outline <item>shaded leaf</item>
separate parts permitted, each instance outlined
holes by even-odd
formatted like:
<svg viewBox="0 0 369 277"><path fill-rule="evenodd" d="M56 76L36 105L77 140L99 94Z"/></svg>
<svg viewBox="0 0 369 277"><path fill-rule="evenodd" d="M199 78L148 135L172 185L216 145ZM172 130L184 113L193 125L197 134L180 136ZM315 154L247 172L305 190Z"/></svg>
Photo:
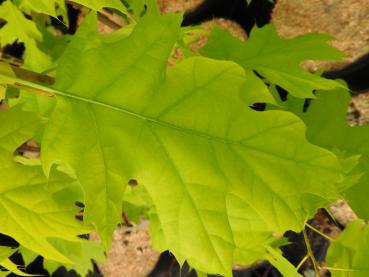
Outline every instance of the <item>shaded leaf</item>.
<svg viewBox="0 0 369 277"><path fill-rule="evenodd" d="M332 242L327 254L327 261L332 277L344 277L348 276L353 277L364 277L368 276L369 272L368 256L367 254L369 250L369 230L368 225L364 224L364 222L358 220L348 224L345 229L336 240Z"/></svg>
<svg viewBox="0 0 369 277"><path fill-rule="evenodd" d="M294 277L300 277L302 276L298 273L296 268L284 257L282 255L280 252L270 247L267 247L268 254L269 258L268 259L272 265L278 269L283 276Z"/></svg>
<svg viewBox="0 0 369 277"><path fill-rule="evenodd" d="M329 90L344 86L337 82L332 80L328 80L307 72L300 67L300 63L304 60L311 59L339 59L343 56L338 50L326 44L332 38L322 34L307 34L291 39L283 39L279 37L273 25L267 25L261 28L253 28L249 38L246 43L231 35L228 31L214 28L212 32L208 43L200 52L204 55L213 58L224 60L232 60L249 70L254 70L267 79L267 81L280 86L296 97L307 98L314 98L312 91L316 89Z"/></svg>
<svg viewBox="0 0 369 277"><path fill-rule="evenodd" d="M288 102L295 102L292 106L292 108L288 107L301 117L307 125L307 135L310 141L318 145L336 151L340 151L343 156L348 157L352 156L355 157L354 161L347 164L350 170L357 162L357 157L360 157L357 166L351 171L346 173L350 176L341 186L346 189L345 194L345 198L360 218L369 219L369 208L367 204L367 195L369 195L369 144L367 143L369 139L369 126L362 126L352 127L348 125L347 118L347 111L350 99L349 92L344 90L339 90L330 92L316 92L317 99L312 101L306 113L302 113L303 101L291 98Z"/></svg>
<svg viewBox="0 0 369 277"><path fill-rule="evenodd" d="M19 7L23 10L27 11L29 13L32 11L45 14L52 16L56 18L60 14L64 16L67 16L66 6L65 5L65 1L63 0L22 0L19 5ZM66 20L65 17L64 20Z"/></svg>

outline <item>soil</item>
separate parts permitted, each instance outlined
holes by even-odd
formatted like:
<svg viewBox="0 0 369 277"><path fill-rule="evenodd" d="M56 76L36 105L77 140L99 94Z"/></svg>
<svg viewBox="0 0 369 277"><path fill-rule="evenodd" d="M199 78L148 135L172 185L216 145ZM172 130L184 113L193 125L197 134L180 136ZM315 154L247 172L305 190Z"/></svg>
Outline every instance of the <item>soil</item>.
<svg viewBox="0 0 369 277"><path fill-rule="evenodd" d="M336 39L331 43L346 54L347 58L339 62L308 62L304 63L305 67L311 71L315 71L319 69L339 69L355 60L369 51L369 0L311 0L307 1L299 0L278 0L273 13L273 22L276 26L278 33L282 36L288 38L310 32L327 33Z"/></svg>
<svg viewBox="0 0 369 277"><path fill-rule="evenodd" d="M348 113L349 124L352 126L360 126L364 125L369 124L369 92L365 93L362 93L358 95L353 96L349 108L349 115Z"/></svg>
<svg viewBox="0 0 369 277"><path fill-rule="evenodd" d="M151 247L148 229L148 222L145 221L139 225L131 227L123 226L119 226L113 234L113 241L109 253L107 261L104 263L98 264L100 270L104 277L144 277L148 275L157 263L160 254ZM99 240L96 233L90 237L95 240Z"/></svg>

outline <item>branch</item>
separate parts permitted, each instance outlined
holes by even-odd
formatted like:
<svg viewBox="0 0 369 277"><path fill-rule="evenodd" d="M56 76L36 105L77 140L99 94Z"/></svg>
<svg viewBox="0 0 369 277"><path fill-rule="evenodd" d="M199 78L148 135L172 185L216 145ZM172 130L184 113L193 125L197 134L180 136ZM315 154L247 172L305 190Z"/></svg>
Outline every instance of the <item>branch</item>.
<svg viewBox="0 0 369 277"><path fill-rule="evenodd" d="M24 69L11 65L13 71L17 78L31 82L42 83L46 85L50 85L54 83L55 79L49 76L37 73Z"/></svg>

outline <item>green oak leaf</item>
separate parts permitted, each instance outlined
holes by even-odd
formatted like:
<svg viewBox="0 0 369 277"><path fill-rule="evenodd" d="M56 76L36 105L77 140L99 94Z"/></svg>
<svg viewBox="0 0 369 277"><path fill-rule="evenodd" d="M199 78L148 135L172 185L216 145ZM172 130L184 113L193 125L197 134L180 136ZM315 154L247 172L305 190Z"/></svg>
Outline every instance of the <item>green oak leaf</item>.
<svg viewBox="0 0 369 277"><path fill-rule="evenodd" d="M36 94L25 90L20 90L19 97L15 98L9 98L8 103L11 107L16 106L21 104L24 111L32 112L36 113L46 120L52 112L55 106L56 102L54 98L50 98L43 95ZM42 138L45 126L44 124L40 124L34 134L33 139L39 143L40 143Z"/></svg>
<svg viewBox="0 0 369 277"><path fill-rule="evenodd" d="M73 242L57 239L50 239L51 244L62 253L70 259L72 263L61 263L50 260L44 259L43 265L46 270L51 274L59 268L59 267L64 266L68 270L73 270L82 276L87 276L88 272L93 270L93 265L91 259L95 261L102 262L105 260L104 252L101 246L95 242L83 239ZM27 266L37 258L38 254L31 251L25 247L21 247L19 251L22 255L24 261Z"/></svg>
<svg viewBox="0 0 369 277"><path fill-rule="evenodd" d="M65 1L63 0L24 0L20 2L19 7L24 10L28 11L32 11L49 15L57 18L58 12L65 16L66 12ZM100 11L104 8L113 8L125 13L127 12L126 8L121 1L117 0L73 0L73 2L80 4L89 8L96 11Z"/></svg>
<svg viewBox="0 0 369 277"><path fill-rule="evenodd" d="M57 36L53 35L47 28L40 28L40 30L43 36L43 40L39 45L40 49L45 53L50 56L56 64L58 59L64 51L69 42L71 35L67 35ZM52 74L54 74L54 71L51 71Z"/></svg>
<svg viewBox="0 0 369 277"><path fill-rule="evenodd" d="M272 265L278 269L280 273L284 276L293 277L303 277L297 271L297 270L285 257L284 258L280 252L270 247L267 247L268 255L268 259Z"/></svg>
<svg viewBox="0 0 369 277"><path fill-rule="evenodd" d="M144 186L140 186L134 187L128 186L125 192L123 204L123 209L127 216L129 220L134 222L139 223L142 217L148 213L154 208L150 197Z"/></svg>
<svg viewBox="0 0 369 277"><path fill-rule="evenodd" d="M329 90L344 86L332 80L328 80L307 72L300 67L300 63L304 60L311 59L340 59L343 55L337 50L326 43L332 38L322 34L307 34L291 39L283 39L279 37L273 25L268 25L261 28L254 28L251 33L249 38L245 43L231 35L228 31L214 28L210 36L209 41L205 47L200 50L201 54L212 58L224 60L232 60L249 70L254 70L267 79L267 81L280 86L296 97L307 98L314 98L312 91L316 89Z"/></svg>
<svg viewBox="0 0 369 277"><path fill-rule="evenodd" d="M54 239L50 241L58 250L70 259L73 263L66 264L62 264L49 260L44 260L44 267L51 273L61 266L63 266L68 270L73 270L82 276L87 276L88 272L93 270L92 259L97 262L104 262L105 258L104 252L101 245L100 245L95 242L87 240L82 240L82 239L77 242L70 242L63 240L58 240Z"/></svg>
<svg viewBox="0 0 369 277"><path fill-rule="evenodd" d="M113 8L124 13L127 13L127 10L120 0L73 0L73 2L80 4L96 11L100 11L104 8Z"/></svg>
<svg viewBox="0 0 369 277"><path fill-rule="evenodd" d="M360 218L369 219L369 208L367 204L367 196L369 193L369 147L368 143L369 137L369 126L362 126L352 127L347 124L347 110L350 100L350 96L348 90L336 90L338 91L320 92L316 93L317 99L312 101L306 113L302 113L303 101L291 98L288 102L293 106L287 108L292 110L302 118L307 126L307 136L311 142L318 145L335 151L339 151L346 156L360 156L357 166L349 174L354 177L353 184L349 178L348 184L344 185L346 189L345 194L345 198Z"/></svg>
<svg viewBox="0 0 369 277"><path fill-rule="evenodd" d="M369 249L369 226L362 221L358 220L348 224L345 229L336 240L333 241L329 247L326 260L330 271L333 277L344 277L348 276L353 277L366 277L369 273L368 253Z"/></svg>
<svg viewBox="0 0 369 277"><path fill-rule="evenodd" d="M0 42L2 45L11 44L17 41L24 43L26 48L25 54L25 66L30 69L37 71L41 71L50 66L51 62L51 58L39 49L37 43L42 41L42 35L37 28L35 23L25 18L22 12L9 0L7 0L0 5L0 18L4 19L7 23L0 30Z"/></svg>
<svg viewBox="0 0 369 277"><path fill-rule="evenodd" d="M42 40L42 36L36 26L32 21L25 18L20 10L11 1L7 0L1 4L0 9L0 17L7 21L6 25L0 29L0 38L2 44L11 44L17 40L23 42L27 42L30 40Z"/></svg>
<svg viewBox="0 0 369 277"><path fill-rule="evenodd" d="M65 5L65 1L63 0L21 0L19 4L20 9L21 9L29 13L32 11L34 12L46 14L52 16L56 18L60 14L64 16L67 16L66 6Z"/></svg>
<svg viewBox="0 0 369 277"><path fill-rule="evenodd" d="M24 166L11 161L11 153L21 144L31 137L40 123L39 117L32 113L22 111L22 106L17 106L0 113L0 208L0 233L11 236L24 246L50 259L62 262L70 262L68 258L58 251L47 239L52 238L58 238L73 241L78 241L77 235L84 234L90 230L75 219L74 216L77 211L74 205L75 199L62 197L64 191L68 189L74 181L65 175L54 171L50 178L46 179L40 166Z"/></svg>
<svg viewBox="0 0 369 277"><path fill-rule="evenodd" d="M129 9L132 11L134 16L136 17L140 17L143 13L148 14L156 15L160 15L160 9L158 5L156 0L128 0Z"/></svg>
<svg viewBox="0 0 369 277"><path fill-rule="evenodd" d="M78 241L77 235L88 233L91 229L84 226L73 217L77 211L76 207L71 203L72 199L68 202L57 201L54 196L55 195L62 192L73 180L63 174L55 172L49 179L45 178L43 172L39 166L24 166L14 163L9 164L0 166L0 172L2 179L0 183L0 215L2 219L2 223L0 227L0 233L8 235L12 237L25 247L49 259L65 263L71 263L70 259L63 254L54 246L49 242L49 238L58 238L70 241Z"/></svg>
<svg viewBox="0 0 369 277"><path fill-rule="evenodd" d="M248 96L243 98L248 105L251 105L258 102L261 103L266 103L273 104L277 105L275 98L272 95L267 87L262 80L255 75L251 70L246 70L246 82L244 88L242 89L248 93L244 95Z"/></svg>
<svg viewBox="0 0 369 277"><path fill-rule="evenodd" d="M15 275L19 276L32 276L30 275L25 273L20 270L19 269L17 265L12 262L9 258L11 256L17 251L17 249L9 248L11 247L0 246L0 266L1 266L8 271L1 271L0 274L1 277L3 273L5 277L11 273L17 274Z"/></svg>
<svg viewBox="0 0 369 277"><path fill-rule="evenodd" d="M36 114L22 111L22 106L18 105L13 108L9 109L0 113L0 166L11 162L11 156L14 151L20 146L33 136L36 129L37 129L41 122L40 118Z"/></svg>
<svg viewBox="0 0 369 277"><path fill-rule="evenodd" d="M8 247L4 246L0 246L0 262L5 260L7 259L17 251L17 249L15 249Z"/></svg>
<svg viewBox="0 0 369 277"><path fill-rule="evenodd" d="M96 20L90 17L81 31L85 32L85 39L81 36L69 46L60 61L54 91L58 96L56 109L48 123L42 144L42 159L46 173L53 164L66 163L73 169L85 192L85 220L96 225L105 246L109 245L111 235L120 216L124 189L130 179L136 179L149 193L157 215L150 219L154 232L154 240L161 250L170 249L181 262L188 261L190 265L202 272L216 273L231 277L231 266L233 262L244 264L271 257L267 247L275 241L274 232L281 234L288 229L301 230L307 217L313 214L318 207L337 197L335 184L342 179L341 169L335 154L311 144L305 138L305 127L301 120L290 113L278 111L260 113L247 108L243 100L247 73L238 64L197 57L188 59L169 69L165 78L165 67L168 56L179 34L180 17L175 14L162 17L144 16L128 38L112 43L104 42L100 37L88 31ZM273 256L282 266L286 265Z"/></svg>
<svg viewBox="0 0 369 277"><path fill-rule="evenodd" d="M0 101L5 99L6 97L7 85L11 85L15 83L12 81L12 78L15 78L15 75L10 65L6 63L0 62Z"/></svg>
<svg viewBox="0 0 369 277"><path fill-rule="evenodd" d="M5 261L0 262L0 264L3 268L7 270L7 272L0 271L0 276L2 276L1 274L4 274L4 276L7 276L12 273L15 274L17 275L15 276L34 276L36 275L28 274L20 270L17 265L13 263L10 259L3 260Z"/></svg>
<svg viewBox="0 0 369 277"><path fill-rule="evenodd" d="M26 46L26 49L24 55L24 68L31 70L35 72L42 72L46 70L53 66L53 64L52 60L50 56L41 51L36 43L29 41L30 42L25 42Z"/></svg>
<svg viewBox="0 0 369 277"><path fill-rule="evenodd" d="M111 91L112 102L115 97L117 88L120 95L128 101L127 105L139 103L141 95L156 88L163 78L168 57L179 34L180 16L170 15L163 17L144 17L138 24L130 36L124 39L109 41L104 37L96 34L96 16L90 15L75 38L68 47L60 60L55 87L62 91L75 91L83 96L84 91L89 90L90 99L104 97ZM77 102L76 110L70 114L78 113L82 124L86 120L93 124L85 125L85 135L92 140L95 147L90 152L90 146L86 142L88 156L82 155L77 159L76 153L85 148L74 144L66 144L60 148L53 147L61 142L53 137L59 130L60 124L79 124L78 121L72 122L68 120L64 123L57 118L64 115L62 111L64 105L67 110L71 108L69 100L65 102L60 100L51 121L57 120L57 125L48 125L44 140L43 160L47 169L56 160L67 160L73 168L85 191L85 201L86 205L85 214L85 222L93 222L97 227L104 246L108 246L117 223L121 221L121 207L125 187L128 181L118 172L121 168L119 160L107 158L113 152L104 146L106 138L100 134L99 128L103 128L95 119L95 110L87 111L84 106L78 107L79 102ZM87 171L83 165L94 162L94 167ZM100 80L93 85L93 90L89 89L91 80ZM71 132L70 138L80 134ZM144 73L147 79L140 78ZM90 179L93 171L95 176ZM119 82L115 81L119 75ZM66 145L70 149L63 149ZM73 146L78 148L72 150ZM115 82L118 87L114 87ZM147 32L148 27L151 31Z"/></svg>
<svg viewBox="0 0 369 277"><path fill-rule="evenodd" d="M22 104L22 109L25 111L37 113L37 114L42 116L43 117L48 118L52 112L56 104L56 103L55 99L46 97L43 95L36 94L25 90L20 90L20 94L18 98L10 99L8 100L11 107L12 106L17 106L21 104Z"/></svg>
<svg viewBox="0 0 369 277"><path fill-rule="evenodd" d="M188 260L192 266L205 272L229 274L233 258L242 263L251 263L256 259L266 257L265 245L273 242L272 232L282 233L289 228L300 230L308 214L312 214L318 206L314 199L322 197L328 199L335 196L333 182L339 180L339 168L333 155L304 141L304 126L298 119L287 113L279 112L258 113L245 108L239 96L243 83L244 75L243 70L231 63L194 58L180 64L170 71L166 82L158 92L144 95L134 110L126 111L124 98L120 94L113 103L121 103L118 111L112 103L112 109L75 100L59 99L61 107L56 119L50 121L51 126L57 128L52 137L58 134L61 143L44 141L43 155L51 160L47 143L66 154L70 151L63 146L84 138L87 153L84 159L94 161L88 165L93 181L97 179L96 169L90 169L96 162L92 149L96 144L94 136L103 139L97 148L109 157L113 155L110 149L114 149L114 160L106 159L106 169L109 174L119 172L126 184L131 177L139 180L149 192L155 206L167 247L181 260ZM82 120L74 126L65 118L61 118L61 113ZM173 89L180 77L183 82L174 96ZM91 131L89 123L98 124L99 128ZM98 205L99 194L95 194L94 206ZM124 126L113 135L114 126ZM294 144L290 146L285 140L286 135ZM55 126L56 120L64 122L63 126ZM118 147L123 142L134 147ZM53 161L59 161L64 158L61 154ZM117 160L121 161L120 167L112 163ZM201 250L202 259L194 254ZM77 174L85 169L80 165ZM256 125L247 124L248 119ZM221 87L227 83L227 90ZM221 102L223 109L217 108ZM268 143L272 138L275 144ZM68 157L69 163L75 162ZM267 206L271 201L274 206ZM80 131L81 126L87 127ZM92 111L95 117L90 117Z"/></svg>

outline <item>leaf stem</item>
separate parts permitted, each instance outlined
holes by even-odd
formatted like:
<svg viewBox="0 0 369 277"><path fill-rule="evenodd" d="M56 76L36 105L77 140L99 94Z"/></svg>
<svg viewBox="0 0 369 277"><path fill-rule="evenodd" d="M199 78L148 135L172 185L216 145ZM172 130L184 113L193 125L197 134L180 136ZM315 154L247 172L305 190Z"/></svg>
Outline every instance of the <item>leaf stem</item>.
<svg viewBox="0 0 369 277"><path fill-rule="evenodd" d="M309 257L308 253L306 256L305 254L305 256L300 262L297 266L296 268L297 272L306 261Z"/></svg>

